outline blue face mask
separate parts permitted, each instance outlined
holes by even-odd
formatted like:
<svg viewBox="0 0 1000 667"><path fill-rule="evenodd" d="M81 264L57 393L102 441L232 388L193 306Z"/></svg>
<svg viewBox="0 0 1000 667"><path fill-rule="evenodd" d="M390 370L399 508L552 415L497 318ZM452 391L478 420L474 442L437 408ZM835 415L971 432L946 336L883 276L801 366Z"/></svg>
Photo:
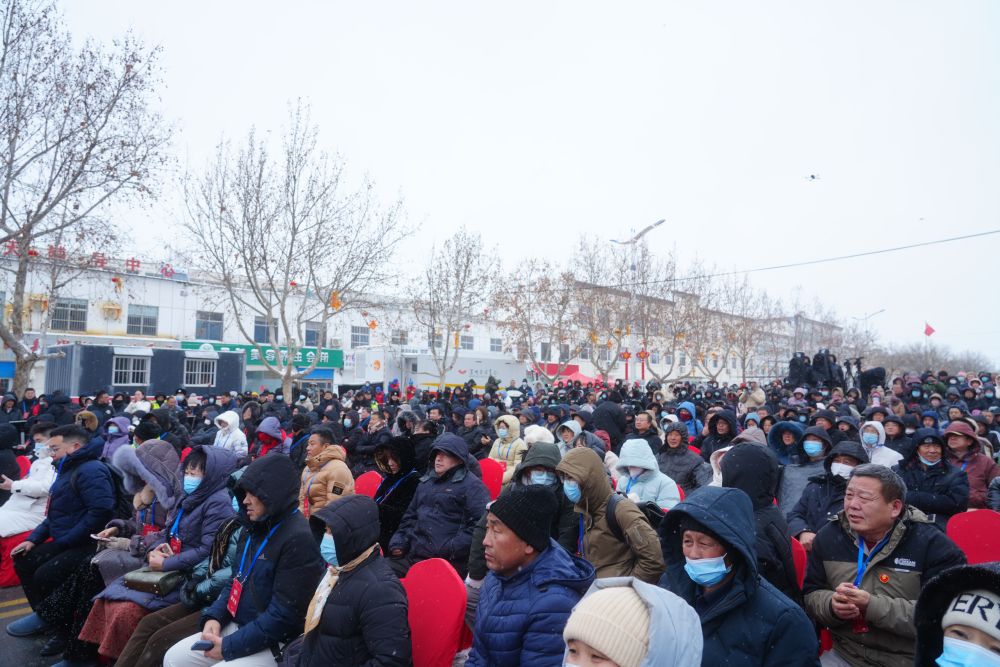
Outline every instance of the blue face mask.
<svg viewBox="0 0 1000 667"><path fill-rule="evenodd" d="M332 535L326 532L323 537L320 544L320 551L323 558L328 564L335 567L339 567L334 539Z"/></svg>
<svg viewBox="0 0 1000 667"><path fill-rule="evenodd" d="M194 492L199 486L202 481L202 477L196 477L188 475L184 475L183 487L185 494L190 494Z"/></svg>
<svg viewBox="0 0 1000 667"><path fill-rule="evenodd" d="M869 446L875 446L878 442L878 435L874 433L869 433L867 432L862 434L862 442Z"/></svg>
<svg viewBox="0 0 1000 667"><path fill-rule="evenodd" d="M497 430L498 437L502 439L507 437L509 433L508 429L504 428L501 428Z"/></svg>
<svg viewBox="0 0 1000 667"><path fill-rule="evenodd" d="M823 449L823 445L821 442L811 441L807 441L803 443L803 448L805 452L808 456L813 457L817 456L822 453Z"/></svg>
<svg viewBox="0 0 1000 667"><path fill-rule="evenodd" d="M933 461L933 462L926 459L918 454L918 459L919 457L920 462L929 467L933 466L939 463L940 463L940 459L937 461Z"/></svg>
<svg viewBox="0 0 1000 667"><path fill-rule="evenodd" d="M936 662L939 667L968 667L972 666L985 667L1000 667L1000 656L977 644L950 637L943 637L943 652Z"/></svg>
<svg viewBox="0 0 1000 667"><path fill-rule="evenodd" d="M533 485L550 485L554 483L556 479L555 472L533 470L530 474L530 483Z"/></svg>
<svg viewBox="0 0 1000 667"><path fill-rule="evenodd" d="M120 429L116 426L109 426L107 430L108 433L112 435L120 433Z"/></svg>
<svg viewBox="0 0 1000 667"><path fill-rule="evenodd" d="M726 566L724 561L725 555L714 558L693 559L687 558L684 568L689 577L697 584L703 586L711 586L718 583L731 571L731 567Z"/></svg>
<svg viewBox="0 0 1000 667"><path fill-rule="evenodd" d="M566 496L571 502L576 503L581 499L582 493L578 483L572 480L563 480L563 489Z"/></svg>
<svg viewBox="0 0 1000 667"><path fill-rule="evenodd" d="M343 424L345 428L349 429L351 428L353 424L351 419L343 419Z"/></svg>
<svg viewBox="0 0 1000 667"><path fill-rule="evenodd" d="M807 416L805 415L802 415L798 416L798 421L802 423L805 423L807 420Z"/></svg>

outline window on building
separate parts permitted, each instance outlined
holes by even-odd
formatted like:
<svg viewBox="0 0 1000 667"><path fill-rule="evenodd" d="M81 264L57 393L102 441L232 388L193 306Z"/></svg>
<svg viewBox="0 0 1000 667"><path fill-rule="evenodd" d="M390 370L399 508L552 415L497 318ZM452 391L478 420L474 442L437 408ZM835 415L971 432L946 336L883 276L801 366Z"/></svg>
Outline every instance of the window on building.
<svg viewBox="0 0 1000 667"><path fill-rule="evenodd" d="M275 341L277 341L278 337L277 321L273 318L267 318L260 316L255 316L254 321L254 342L258 343L269 344L272 336L269 336L269 327Z"/></svg>
<svg viewBox="0 0 1000 667"><path fill-rule="evenodd" d="M559 363L566 363L570 361L570 346L567 344L559 344Z"/></svg>
<svg viewBox="0 0 1000 667"><path fill-rule="evenodd" d="M490 338L490 352L502 352L502 338Z"/></svg>
<svg viewBox="0 0 1000 667"><path fill-rule="evenodd" d="M127 322L127 334L134 335L154 336L157 332L158 306L137 305L131 304L128 309Z"/></svg>
<svg viewBox="0 0 1000 667"><path fill-rule="evenodd" d="M546 342L542 342L540 345L540 355L539 360L543 362L549 362L551 358L551 347L550 343Z"/></svg>
<svg viewBox="0 0 1000 667"><path fill-rule="evenodd" d="M443 335L439 332L430 331L428 335L428 340L431 347L436 348L443 348Z"/></svg>
<svg viewBox="0 0 1000 667"><path fill-rule="evenodd" d="M681 352L679 356L679 366L683 369L686 365L687 361L686 357L686 353L682 352Z"/></svg>
<svg viewBox="0 0 1000 667"><path fill-rule="evenodd" d="M149 357L115 356L113 359L113 384L117 386L148 386L149 382Z"/></svg>
<svg viewBox="0 0 1000 667"><path fill-rule="evenodd" d="M370 330L368 326L351 326L351 348L367 347L370 343Z"/></svg>
<svg viewBox="0 0 1000 667"><path fill-rule="evenodd" d="M82 332L86 331L88 302L82 299L60 299L55 302L50 327L53 331L63 331Z"/></svg>
<svg viewBox="0 0 1000 667"><path fill-rule="evenodd" d="M391 345L397 345L404 346L408 344L408 333L406 330L398 329L393 329L391 335Z"/></svg>
<svg viewBox="0 0 1000 667"><path fill-rule="evenodd" d="M318 348L323 347L323 327L321 323L317 322L306 322L304 328L304 345L307 347L314 347Z"/></svg>
<svg viewBox="0 0 1000 667"><path fill-rule="evenodd" d="M610 362L611 357L611 353L610 349L605 346L599 348L598 354L598 358L599 362L604 363Z"/></svg>
<svg viewBox="0 0 1000 667"><path fill-rule="evenodd" d="M216 340L221 341L223 338L223 313L204 311L196 311L196 327L195 338L202 340Z"/></svg>
<svg viewBox="0 0 1000 667"><path fill-rule="evenodd" d="M660 355L658 351L654 351L650 353L649 360L650 365L658 365L660 362Z"/></svg>
<svg viewBox="0 0 1000 667"><path fill-rule="evenodd" d="M213 359L185 359L184 380L185 387L209 387L215 385L217 361Z"/></svg>
<svg viewBox="0 0 1000 667"><path fill-rule="evenodd" d="M580 359L587 360L591 360L591 348L589 344L583 344L580 348L578 356Z"/></svg>
<svg viewBox="0 0 1000 667"><path fill-rule="evenodd" d="M719 366L719 360L717 356L713 356L712 359L712 364L713 368L718 368Z"/></svg>
<svg viewBox="0 0 1000 667"><path fill-rule="evenodd" d="M464 334L460 336L460 348L463 350L474 350L474 337L471 335L464 335Z"/></svg>

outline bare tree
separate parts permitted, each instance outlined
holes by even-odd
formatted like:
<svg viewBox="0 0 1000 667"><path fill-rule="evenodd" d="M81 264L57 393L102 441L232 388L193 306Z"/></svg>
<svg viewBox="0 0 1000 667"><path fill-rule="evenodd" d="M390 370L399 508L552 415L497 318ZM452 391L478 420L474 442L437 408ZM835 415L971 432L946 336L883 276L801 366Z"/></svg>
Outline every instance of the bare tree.
<svg viewBox="0 0 1000 667"><path fill-rule="evenodd" d="M494 280L494 290L491 299L492 309L504 336L507 347L516 349L520 359L525 361L545 383L552 383L562 376L572 361L583 354L589 357L589 345L583 340L578 320L577 298L579 294L572 274L555 266L547 260L531 259L519 264L517 272L518 281ZM549 347L549 358L543 360L541 352L543 344ZM556 350L556 362L551 362L551 350ZM555 363L550 373L548 363Z"/></svg>
<svg viewBox="0 0 1000 667"><path fill-rule="evenodd" d="M34 364L50 354L26 347L23 338L27 306L24 288L33 259L47 255L38 246L52 243L60 233L94 221L106 206L150 195L167 160L164 150L172 132L153 109L160 81L158 53L129 37L106 49L87 41L77 49L73 44L52 1L6 0L3 5L0 63L0 154L0 240L8 257L18 258L11 296L12 312L8 323L0 323L0 338L15 356L14 392L24 390Z"/></svg>
<svg viewBox="0 0 1000 667"><path fill-rule="evenodd" d="M463 227L432 252L421 278L413 283L408 293L414 319L427 333L429 350L436 369L439 391L443 391L447 375L454 367L462 351L461 336L471 325L473 320L481 319L488 304L489 292L488 282L497 264L494 252L483 249L482 240L479 234L469 232Z"/></svg>
<svg viewBox="0 0 1000 667"><path fill-rule="evenodd" d="M602 377L609 378L618 366L632 336L632 328L636 319L634 311L637 299L629 287L631 276L629 247L613 246L600 240L581 237L571 261L577 287L577 297L579 301L579 322L590 344L587 349L589 360Z"/></svg>
<svg viewBox="0 0 1000 667"><path fill-rule="evenodd" d="M199 178L189 177L185 184L187 208L186 230L198 243L192 250L192 261L218 279L223 287L221 296L242 337L253 345L266 369L281 380L284 394L290 396L292 384L313 372L321 355L301 355L307 323L324 333L333 314L362 304L365 292L373 286L407 229L400 223L400 202L381 208L376 201L373 184L367 179L354 189L346 183L343 160L319 148L318 128L310 122L309 110L300 103L291 110L289 124L277 155L272 155L267 144L252 130L241 149L222 142L213 161ZM254 335L255 321L266 327L268 352Z"/></svg>

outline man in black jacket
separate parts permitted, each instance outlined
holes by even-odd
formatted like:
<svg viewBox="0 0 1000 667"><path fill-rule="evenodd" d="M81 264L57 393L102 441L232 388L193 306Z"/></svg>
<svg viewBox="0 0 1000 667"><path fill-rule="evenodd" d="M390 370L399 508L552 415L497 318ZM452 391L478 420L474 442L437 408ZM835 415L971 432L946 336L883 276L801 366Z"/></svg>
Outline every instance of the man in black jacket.
<svg viewBox="0 0 1000 667"><path fill-rule="evenodd" d="M299 478L293 462L285 456L264 456L249 465L237 484L235 495L241 506L240 519L244 526L244 533L237 545L232 581L223 590L217 600L202 612L202 632L183 639L168 650L162 663L168 667L205 667L226 660L247 659L247 663L273 664L273 654L302 631L309 601L324 572L323 561L307 520L297 511ZM190 651L191 645L200 640L212 641L212 648L204 652Z"/></svg>

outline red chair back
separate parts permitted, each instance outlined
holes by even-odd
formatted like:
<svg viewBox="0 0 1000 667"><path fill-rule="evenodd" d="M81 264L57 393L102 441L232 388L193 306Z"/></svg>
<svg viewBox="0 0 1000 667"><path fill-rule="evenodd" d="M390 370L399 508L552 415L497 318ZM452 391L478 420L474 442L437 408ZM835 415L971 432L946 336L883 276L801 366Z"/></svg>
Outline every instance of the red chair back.
<svg viewBox="0 0 1000 667"><path fill-rule="evenodd" d="M19 466L20 470L20 478L25 479L29 474L31 465L31 461L25 456L21 455L16 457L16 460Z"/></svg>
<svg viewBox="0 0 1000 667"><path fill-rule="evenodd" d="M375 497L377 491L383 480L382 476L376 471L368 471L359 476L355 481L355 494L365 495L371 498Z"/></svg>
<svg viewBox="0 0 1000 667"><path fill-rule="evenodd" d="M807 553L804 547L794 536L791 540L791 548L798 584L801 591L803 586L806 572L807 560Z"/></svg>
<svg viewBox="0 0 1000 667"><path fill-rule="evenodd" d="M970 565L995 561L1000 553L1000 513L990 510L982 509L955 514L948 522L946 532L948 536L965 554Z"/></svg>
<svg viewBox="0 0 1000 667"><path fill-rule="evenodd" d="M414 564L402 580L408 601L408 617L411 633L414 667L450 667L462 643L465 625L466 593L464 582L448 562L438 557Z"/></svg>
<svg viewBox="0 0 1000 667"><path fill-rule="evenodd" d="M700 456L701 452L700 448L690 445L689 444L688 449L691 451Z"/></svg>
<svg viewBox="0 0 1000 667"><path fill-rule="evenodd" d="M480 461L482 476L482 481L489 491L491 500L496 500L500 492L502 485L503 477L505 470L505 465L491 458L485 458Z"/></svg>

